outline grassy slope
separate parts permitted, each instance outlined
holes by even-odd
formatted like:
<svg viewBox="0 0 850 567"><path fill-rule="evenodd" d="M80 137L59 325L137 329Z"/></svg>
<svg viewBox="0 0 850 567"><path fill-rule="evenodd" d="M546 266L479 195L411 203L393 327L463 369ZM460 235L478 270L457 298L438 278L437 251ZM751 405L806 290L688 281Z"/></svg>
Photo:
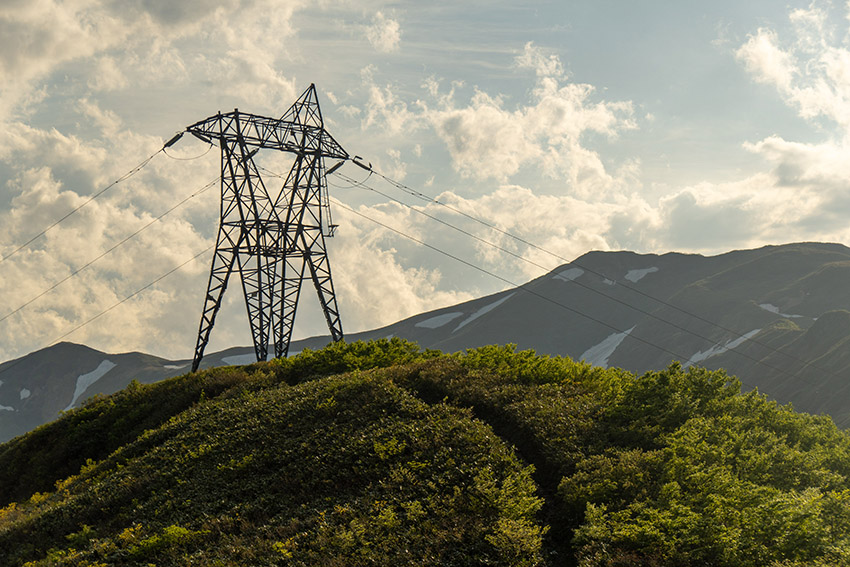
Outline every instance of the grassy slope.
<svg viewBox="0 0 850 567"><path fill-rule="evenodd" d="M0 446L0 472L0 492L17 501L0 512L0 564L67 565L352 565L365 564L518 565L557 564L608 565L694 565L843 564L850 556L850 439L827 419L796 414L752 394L742 396L724 373L675 367L641 376L490 346L455 357L419 352L414 345L395 340L334 346L286 360L196 374L94 400L39 430Z"/></svg>

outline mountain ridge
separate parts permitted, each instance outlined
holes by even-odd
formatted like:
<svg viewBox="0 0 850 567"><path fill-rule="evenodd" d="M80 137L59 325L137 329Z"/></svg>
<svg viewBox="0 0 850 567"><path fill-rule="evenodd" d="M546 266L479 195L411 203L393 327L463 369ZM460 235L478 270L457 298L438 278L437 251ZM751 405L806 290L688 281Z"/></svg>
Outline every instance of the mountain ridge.
<svg viewBox="0 0 850 567"><path fill-rule="evenodd" d="M709 256L671 252L663 254L592 251L518 287L416 315L380 328L346 335L349 340L368 340L393 336L415 341L422 347L451 352L493 344L512 344L544 354L568 356L639 373L666 367L672 361L724 369L740 378L746 389L757 388L783 403L791 402L802 411L829 414L843 427L850 426L850 392L845 392L842 376L849 371L850 346L841 329L835 337L815 323L827 313L850 309L850 287L842 284L850 278L850 249L838 243L809 243L779 244ZM146 384L185 372L190 360L170 360L140 353L92 355L92 349L71 357L56 354L49 348L0 365L0 409L0 429L0 442L52 418L72 403L78 379L107 360L117 364L82 392L76 403L96 393L116 391L134 379ZM203 367L251 362L253 348L235 347L205 357ZM293 342L291 352L324 346L330 338L319 336ZM47 362L26 362L36 355L55 361L51 368Z"/></svg>

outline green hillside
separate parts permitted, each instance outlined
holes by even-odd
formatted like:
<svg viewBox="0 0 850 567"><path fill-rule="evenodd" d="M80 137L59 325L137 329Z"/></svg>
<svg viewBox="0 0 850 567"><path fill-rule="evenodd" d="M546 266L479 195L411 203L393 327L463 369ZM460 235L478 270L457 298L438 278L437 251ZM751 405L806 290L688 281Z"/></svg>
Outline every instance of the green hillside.
<svg viewBox="0 0 850 567"><path fill-rule="evenodd" d="M486 347L455 355L419 351L415 344L395 340L335 345L284 360L211 370L150 385L134 385L110 397L95 398L53 422L0 447L0 565L65 566L124 565L611 565L846 565L850 560L850 438L828 418L798 414L755 393L740 395L738 382L719 371L673 367L639 376L504 347Z"/></svg>

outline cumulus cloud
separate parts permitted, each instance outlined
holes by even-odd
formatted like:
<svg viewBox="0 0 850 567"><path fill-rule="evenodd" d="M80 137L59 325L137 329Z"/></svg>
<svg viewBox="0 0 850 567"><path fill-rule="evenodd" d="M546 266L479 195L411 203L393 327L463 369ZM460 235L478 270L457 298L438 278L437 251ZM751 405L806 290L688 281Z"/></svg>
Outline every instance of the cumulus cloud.
<svg viewBox="0 0 850 567"><path fill-rule="evenodd" d="M636 112L650 120L649 110L627 100L609 100L602 85L589 85L568 74L558 52L529 43L504 56L498 82L485 74L441 79L367 64L376 54L399 50L402 32L397 17L384 6L310 3L312 14L330 34L317 39L294 26L308 2L270 0L204 1L8 0L0 8L0 67L9 81L0 86L0 119L6 136L0 150L0 252L7 253L157 150L174 129L234 103L263 114L285 109L304 86L304 76L336 73L332 61L341 60L350 73L333 84L324 116L336 139L391 177L428 191L453 209L411 198L415 207L530 261L523 261L395 203L351 188L334 193L358 212L519 284L591 249L682 250L706 252L803 239L839 240L850 236L844 220L850 211L850 152L844 138L850 121L850 57L818 4L792 12L793 35L786 37L769 28L757 29L736 51L737 60L757 81L773 87L806 120L816 121L828 140L800 142L778 134L742 145L766 170L724 184L700 180L661 189L646 184L639 160L605 153L622 135L637 128ZM496 291L508 285L337 206L333 211L340 228L328 248L346 331L377 327L411 315ZM187 136L168 153L182 162L159 155L149 165L5 263L0 290L14 307L59 281L214 178L220 170L218 152ZM170 214L119 249L0 325L0 357L19 355L71 330L211 245L218 224L217 187ZM68 337L107 350L137 349L172 356L191 356L210 260L207 254ZM238 285L230 287L209 349L248 343L250 339ZM305 289L296 334L302 336L326 331L311 289ZM347 22L362 22L364 10L373 15L366 26L352 28ZM361 49L360 57L346 58L350 49ZM652 127L661 129L666 118L659 116ZM316 67L314 55L330 63ZM466 214L487 220L484 227Z"/></svg>
<svg viewBox="0 0 850 567"><path fill-rule="evenodd" d="M427 119L449 149L455 168L464 175L477 179L491 178L504 182L527 166L539 167L550 177L567 179L571 190L584 195L607 189L614 182L597 153L581 144L584 133L594 132L613 139L620 131L636 127L632 118L633 108L630 102L593 102L594 88L590 84L564 83L565 75L560 60L529 43L515 61L519 67L533 69L536 75L531 104L509 108L504 98L477 89L467 105L458 104L453 97L443 97L438 107L427 110Z"/></svg>
<svg viewBox="0 0 850 567"><path fill-rule="evenodd" d="M88 86L94 91L113 91L123 89L129 85L129 80L124 72L113 57L104 56L97 59L96 71L88 81Z"/></svg>
<svg viewBox="0 0 850 567"><path fill-rule="evenodd" d="M803 118L823 117L835 122L846 131L850 128L850 52L846 45L834 39L834 30L825 7L814 2L806 9L798 9L791 12L790 18L794 26L794 38L783 41L774 30L762 28L752 35L737 51L737 56L758 80L775 86L788 103L796 107Z"/></svg>
<svg viewBox="0 0 850 567"><path fill-rule="evenodd" d="M361 120L361 128L365 130L376 127L381 128L386 135L391 137L410 134L424 125L419 103L410 104L396 95L391 84L379 85L375 78L376 67L370 65L361 70L361 79L367 92L367 98L364 115Z"/></svg>
<svg viewBox="0 0 850 567"><path fill-rule="evenodd" d="M337 206L335 214L345 228L333 239L330 253L338 296L347 318L357 322L358 330L378 327L421 312L472 299L475 295L469 290L459 290L444 280L442 269L429 262L400 262L398 249L408 244L399 240L398 236L360 216ZM409 234L421 237L422 223L411 219L409 214L396 207L358 207L358 213ZM396 246L386 247L387 239Z"/></svg>
<svg viewBox="0 0 850 567"><path fill-rule="evenodd" d="M515 62L518 67L534 70L539 77L558 78L565 77L565 72L561 61L557 54L546 51L530 42L525 45L523 52L515 58Z"/></svg>
<svg viewBox="0 0 850 567"><path fill-rule="evenodd" d="M81 269L115 244L153 220L151 214L126 208L120 199L103 198L86 204L87 198L65 187L52 176L48 167L24 171L13 183L19 190L10 209L0 215L4 242L25 242L50 219L56 219L85 204L79 211L27 247L3 261L4 275L0 287L6 309L0 316L5 318L0 326L4 356L32 344L33 340L47 341L57 339L98 315L206 247L207 243L179 214L154 224L113 252L86 268ZM150 293L135 298L75 333L71 340L103 344L113 348L160 348L159 341L187 332L185 324L170 321L176 303L190 297L180 284L192 280L192 288L201 282L203 267L191 266L171 277L172 286L155 288ZM21 312L8 316L11 310L28 303ZM34 299L61 281L56 290ZM12 252L12 247L3 247L4 256ZM152 334L149 329L161 326L161 331ZM66 280L76 270L82 271Z"/></svg>
<svg viewBox="0 0 850 567"><path fill-rule="evenodd" d="M269 0L162 2L158 0L139 2L98 0L5 2L0 8L0 70L5 78L0 90L0 120L6 133L0 152L0 251L6 255L159 149L163 139L145 131L167 136L184 123L163 120L171 105L189 100L190 121L198 120L199 98L250 100L252 108L281 110L290 104L296 95L293 79L281 70L280 62L291 55L286 45L293 32L292 15L304 3ZM183 161L171 161L161 154L137 174L114 187L3 263L4 275L0 287L9 311L27 302L89 262L216 177L219 170L217 151L195 161L208 148L190 138L168 152ZM217 225L218 188L190 201L0 324L1 358L11 357L45 345L209 247ZM198 259L67 338L105 349L141 349L177 357L190 354L210 258ZM244 307L229 310L237 297L228 298L213 342L221 346L244 344ZM152 121L170 122L171 130L157 131Z"/></svg>
<svg viewBox="0 0 850 567"><path fill-rule="evenodd" d="M366 66L360 74L368 98L364 109L342 106L348 114L361 114L361 129L379 132L383 140L403 142L413 133L432 132L448 150L454 169L464 177L477 181L489 180L504 183L525 169L534 168L550 178L564 181L573 193L585 195L604 193L624 182L618 175L627 170L609 172L597 151L586 146L582 138L591 132L613 141L622 131L636 128L632 103L628 101L595 101L595 89L592 85L569 82L560 59L555 55L528 42L513 62L517 71L532 70L534 75L527 103L512 103L503 94L489 92L474 86L472 95L465 101L457 94L464 84L453 80L447 87L435 77L427 77L422 86L427 96L416 100L400 97L394 84L380 84L376 78L379 70L375 65ZM410 142L411 153L422 155L422 147Z"/></svg>
<svg viewBox="0 0 850 567"><path fill-rule="evenodd" d="M51 0L42 0L31 2L4 2L0 9L0 71L5 83L0 87L0 119L4 119L21 103L26 101L34 88L32 82L45 76L60 65L78 58L91 55L121 41L127 33L121 22L95 3L75 2L55 2Z"/></svg>
<svg viewBox="0 0 850 567"><path fill-rule="evenodd" d="M773 85L789 106L795 109L802 118L815 122L823 129L827 139L819 142L800 142L773 135L757 142L744 143L744 148L765 160L770 166L770 171L730 189L735 201L727 209L748 210L746 222L766 240L820 239L843 240L850 233L843 227L850 200L845 195L850 179L850 97L850 53L845 42L839 38L835 24L828 16L828 5L813 1L807 8L792 10L789 15L793 32L782 38L775 30L760 28L736 51L737 57L758 81ZM850 4L843 9L850 15Z"/></svg>
<svg viewBox="0 0 850 567"><path fill-rule="evenodd" d="M773 30L761 28L755 34L750 36L746 43L737 50L736 55L745 65L748 70L760 81L775 85L784 90L788 90L791 86L795 70L791 55L780 48L778 44L778 36Z"/></svg>
<svg viewBox="0 0 850 567"><path fill-rule="evenodd" d="M371 24L365 30L366 37L370 44L379 52L388 53L398 50L401 37L401 29L398 21L387 17L379 10L373 18Z"/></svg>

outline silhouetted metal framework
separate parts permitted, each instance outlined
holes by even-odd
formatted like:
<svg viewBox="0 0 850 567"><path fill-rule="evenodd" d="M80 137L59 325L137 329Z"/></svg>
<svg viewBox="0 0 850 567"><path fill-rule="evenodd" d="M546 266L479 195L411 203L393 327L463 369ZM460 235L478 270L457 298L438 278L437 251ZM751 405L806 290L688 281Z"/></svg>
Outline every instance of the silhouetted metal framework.
<svg viewBox="0 0 850 567"><path fill-rule="evenodd" d="M195 351L192 370L198 369L232 272L240 273L257 360L266 360L271 331L276 357L287 356L302 282L308 276L315 286L333 341L343 339L343 333L324 239L333 235L323 158L349 159L349 154L325 131L315 88L312 84L280 119L274 119L235 111L210 117L188 127L186 131L209 143L218 143L221 150L221 219ZM294 161L280 191L269 192L253 159L261 148L293 153Z"/></svg>

